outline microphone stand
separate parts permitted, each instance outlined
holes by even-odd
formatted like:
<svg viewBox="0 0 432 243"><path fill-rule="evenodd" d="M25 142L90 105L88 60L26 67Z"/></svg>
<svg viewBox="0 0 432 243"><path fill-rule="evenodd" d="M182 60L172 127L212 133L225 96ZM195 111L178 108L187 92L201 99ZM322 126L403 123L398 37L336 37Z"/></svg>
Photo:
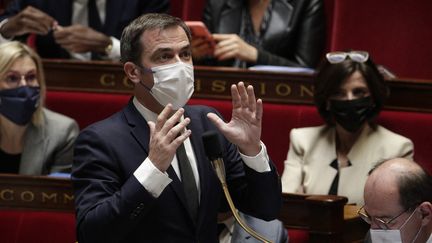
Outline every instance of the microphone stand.
<svg viewBox="0 0 432 243"><path fill-rule="evenodd" d="M265 243L272 243L272 242L266 239L247 225L248 224L244 223L237 211L230 195L228 189L226 181L225 170L224 164L222 158L212 159L211 162L217 176L221 182L223 191L228 202L230 208L235 218L235 219L244 230L258 240L259 240Z"/></svg>

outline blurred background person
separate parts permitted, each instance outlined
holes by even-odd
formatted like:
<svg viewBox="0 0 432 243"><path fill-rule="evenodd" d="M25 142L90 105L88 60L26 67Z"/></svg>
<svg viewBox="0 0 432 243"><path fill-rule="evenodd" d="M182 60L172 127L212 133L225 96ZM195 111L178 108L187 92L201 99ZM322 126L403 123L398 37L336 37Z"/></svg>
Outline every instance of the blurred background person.
<svg viewBox="0 0 432 243"><path fill-rule="evenodd" d="M123 29L129 22L144 13L169 11L169 0L150 0L146 1L134 0L111 1L103 0L16 0L11 2L5 11L0 17L0 32L3 41L17 37L26 40L28 34L36 34L35 45L40 56L44 58L70 58L86 60L92 59L96 60L105 59L120 60L120 37Z"/></svg>
<svg viewBox="0 0 432 243"><path fill-rule="evenodd" d="M41 61L37 54L29 47L19 42L14 41L0 44L0 173L15 173L33 175L39 175L57 172L67 172L71 170L73 153L73 143L78 134L78 126L74 120L44 108L43 106L46 89Z"/></svg>
<svg viewBox="0 0 432 243"><path fill-rule="evenodd" d="M361 218L371 225L370 238L365 242L381 243L385 242L400 243L432 243L432 177L422 168L415 162L402 158L395 158L378 164L373 170L367 180L364 190L364 198L365 204L358 212Z"/></svg>
<svg viewBox="0 0 432 243"><path fill-rule="evenodd" d="M318 70L315 80L314 101L318 111L327 124L321 126L293 129L290 134L290 145L287 158L284 163L284 169L282 177L283 192L297 192L311 194L334 194L348 197L349 203L363 204L363 189L368 173L377 161L396 157L413 158L413 144L409 139L394 133L381 126L377 125L373 121L382 108L383 103L389 92L382 76L366 51L352 51L348 52L334 52L328 53L322 65Z"/></svg>
<svg viewBox="0 0 432 243"><path fill-rule="evenodd" d="M325 46L325 22L323 4L322 0L208 0L204 12L203 21L217 42L213 51L207 42L201 39L194 39L192 43L194 59L205 64L213 64L217 63L224 66L245 67L256 65L294 66L315 68L319 61ZM212 57L212 61L204 60L208 55Z"/></svg>

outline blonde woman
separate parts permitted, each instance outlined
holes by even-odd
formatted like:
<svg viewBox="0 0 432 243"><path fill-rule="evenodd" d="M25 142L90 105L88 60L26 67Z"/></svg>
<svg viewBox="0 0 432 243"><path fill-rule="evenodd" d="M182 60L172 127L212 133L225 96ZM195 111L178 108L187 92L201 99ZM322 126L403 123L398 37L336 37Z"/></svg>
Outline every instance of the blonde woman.
<svg viewBox="0 0 432 243"><path fill-rule="evenodd" d="M73 150L73 144L79 130L76 122L70 118L48 110L43 106L46 88L41 61L38 55L26 45L14 41L0 45L0 173L6 173L36 175L41 175L56 172L67 172L71 169Z"/></svg>

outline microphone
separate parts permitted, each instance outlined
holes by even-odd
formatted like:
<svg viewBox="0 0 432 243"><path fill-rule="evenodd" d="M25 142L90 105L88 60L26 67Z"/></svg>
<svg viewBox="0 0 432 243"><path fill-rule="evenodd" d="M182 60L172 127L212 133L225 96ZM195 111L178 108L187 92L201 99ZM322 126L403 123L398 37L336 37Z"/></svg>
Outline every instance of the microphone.
<svg viewBox="0 0 432 243"><path fill-rule="evenodd" d="M210 160L212 164L214 170L222 185L222 187L226 186L226 179L224 163L222 158L223 152L223 151L219 137L217 132L215 131L210 130L203 133L202 138L204 146L204 149L207 156Z"/></svg>
<svg viewBox="0 0 432 243"><path fill-rule="evenodd" d="M210 130L203 133L202 137L204 145L205 152L207 156L210 160L214 160L219 159L222 157L223 151L219 138L218 134L215 130Z"/></svg>
<svg viewBox="0 0 432 243"><path fill-rule="evenodd" d="M229 193L226 181L225 169L223 159L223 149L219 137L218 132L210 130L203 133L202 138L205 152L207 156L210 160L217 176L221 182L224 193L230 208L235 218L238 223L244 230L255 238L265 243L272 243L256 232L247 225L243 221L238 213L238 211L235 207L231 197Z"/></svg>

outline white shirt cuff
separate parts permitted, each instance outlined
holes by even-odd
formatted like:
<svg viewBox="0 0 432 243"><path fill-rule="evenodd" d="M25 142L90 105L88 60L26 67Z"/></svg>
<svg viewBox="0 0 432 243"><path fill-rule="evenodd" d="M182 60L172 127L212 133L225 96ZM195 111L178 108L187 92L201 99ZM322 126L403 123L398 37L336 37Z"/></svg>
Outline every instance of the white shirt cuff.
<svg viewBox="0 0 432 243"><path fill-rule="evenodd" d="M10 41L14 38L13 37L9 38L5 38L4 36L0 34L0 44ZM0 22L0 29L7 23L9 19L8 18L4 19L4 20Z"/></svg>
<svg viewBox="0 0 432 243"><path fill-rule="evenodd" d="M110 37L110 38L112 42L112 47L111 51L108 55L108 59L113 60L120 60L120 41L114 37Z"/></svg>
<svg viewBox="0 0 432 243"><path fill-rule="evenodd" d="M269 163L269 156L268 156L265 144L261 141L260 140L261 146L261 151L255 156L247 156L239 152L241 157L246 165L252 169L256 171L261 173L263 172L267 172L271 171L271 169Z"/></svg>
<svg viewBox="0 0 432 243"><path fill-rule="evenodd" d="M169 178L167 173L162 172L154 166L152 162L147 158L146 158L140 166L135 170L134 175L139 182L153 197L158 198L167 185L173 180Z"/></svg>

